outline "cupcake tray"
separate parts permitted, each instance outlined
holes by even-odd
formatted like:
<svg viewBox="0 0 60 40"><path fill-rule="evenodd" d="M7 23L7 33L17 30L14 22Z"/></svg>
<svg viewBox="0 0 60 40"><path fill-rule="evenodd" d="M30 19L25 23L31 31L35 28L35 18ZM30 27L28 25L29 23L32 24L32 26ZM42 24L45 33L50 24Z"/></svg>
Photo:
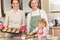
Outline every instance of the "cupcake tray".
<svg viewBox="0 0 60 40"><path fill-rule="evenodd" d="M10 33L15 34L19 34L20 33L19 29L14 28L10 28L6 27L5 28L1 30L1 32Z"/></svg>

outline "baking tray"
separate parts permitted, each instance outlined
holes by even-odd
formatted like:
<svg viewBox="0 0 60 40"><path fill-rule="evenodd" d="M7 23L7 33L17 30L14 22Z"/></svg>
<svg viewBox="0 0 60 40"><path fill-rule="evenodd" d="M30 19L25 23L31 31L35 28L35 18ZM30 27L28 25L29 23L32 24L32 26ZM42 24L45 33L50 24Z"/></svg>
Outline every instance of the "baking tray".
<svg viewBox="0 0 60 40"><path fill-rule="evenodd" d="M6 33L18 34L20 33L19 29L14 28L10 28L6 27L0 31Z"/></svg>

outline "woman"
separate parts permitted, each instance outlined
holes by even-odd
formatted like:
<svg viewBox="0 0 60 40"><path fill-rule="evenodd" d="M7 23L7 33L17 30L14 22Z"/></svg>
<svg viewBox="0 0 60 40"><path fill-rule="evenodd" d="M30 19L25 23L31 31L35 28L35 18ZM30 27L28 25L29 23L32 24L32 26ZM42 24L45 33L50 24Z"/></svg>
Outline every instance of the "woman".
<svg viewBox="0 0 60 40"><path fill-rule="evenodd" d="M20 26L24 25L22 26L25 26L25 15L23 11L21 10L19 10L19 1L17 0L11 0L11 3L12 9L8 11L7 10L6 17L5 27L18 28L19 30Z"/></svg>
<svg viewBox="0 0 60 40"><path fill-rule="evenodd" d="M35 29L37 25L36 24L36 23L39 19L44 18L47 22L48 24L47 18L47 16L44 10L39 9L39 1L37 0L30 0L29 5L29 6L32 10L27 16L27 33L30 34L28 33ZM47 28L49 31L49 28L47 24Z"/></svg>
<svg viewBox="0 0 60 40"><path fill-rule="evenodd" d="M23 11L21 10L19 10L19 0L11 0L11 5L12 9L6 12L6 18L5 27L13 28L20 29L21 26L25 26L25 15Z"/></svg>

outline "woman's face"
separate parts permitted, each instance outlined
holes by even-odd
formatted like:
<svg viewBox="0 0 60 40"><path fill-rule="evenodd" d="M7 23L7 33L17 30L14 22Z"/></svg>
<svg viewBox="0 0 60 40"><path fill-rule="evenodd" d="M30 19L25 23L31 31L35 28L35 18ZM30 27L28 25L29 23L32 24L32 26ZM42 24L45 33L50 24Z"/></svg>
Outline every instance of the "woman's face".
<svg viewBox="0 0 60 40"><path fill-rule="evenodd" d="M32 10L33 9L37 9L38 8L38 4L37 0L33 0L31 3Z"/></svg>
<svg viewBox="0 0 60 40"><path fill-rule="evenodd" d="M17 0L13 0L12 6L14 10L17 10L19 8L19 4Z"/></svg>

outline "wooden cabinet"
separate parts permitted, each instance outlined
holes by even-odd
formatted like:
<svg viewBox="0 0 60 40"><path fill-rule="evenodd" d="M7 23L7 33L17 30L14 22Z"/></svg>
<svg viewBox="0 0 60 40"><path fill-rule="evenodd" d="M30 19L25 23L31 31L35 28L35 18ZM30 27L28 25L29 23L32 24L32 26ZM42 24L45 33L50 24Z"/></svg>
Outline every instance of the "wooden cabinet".
<svg viewBox="0 0 60 40"><path fill-rule="evenodd" d="M58 27L54 27L50 28L49 33L54 36L57 36L58 38L58 40L60 40L60 26L56 26Z"/></svg>

